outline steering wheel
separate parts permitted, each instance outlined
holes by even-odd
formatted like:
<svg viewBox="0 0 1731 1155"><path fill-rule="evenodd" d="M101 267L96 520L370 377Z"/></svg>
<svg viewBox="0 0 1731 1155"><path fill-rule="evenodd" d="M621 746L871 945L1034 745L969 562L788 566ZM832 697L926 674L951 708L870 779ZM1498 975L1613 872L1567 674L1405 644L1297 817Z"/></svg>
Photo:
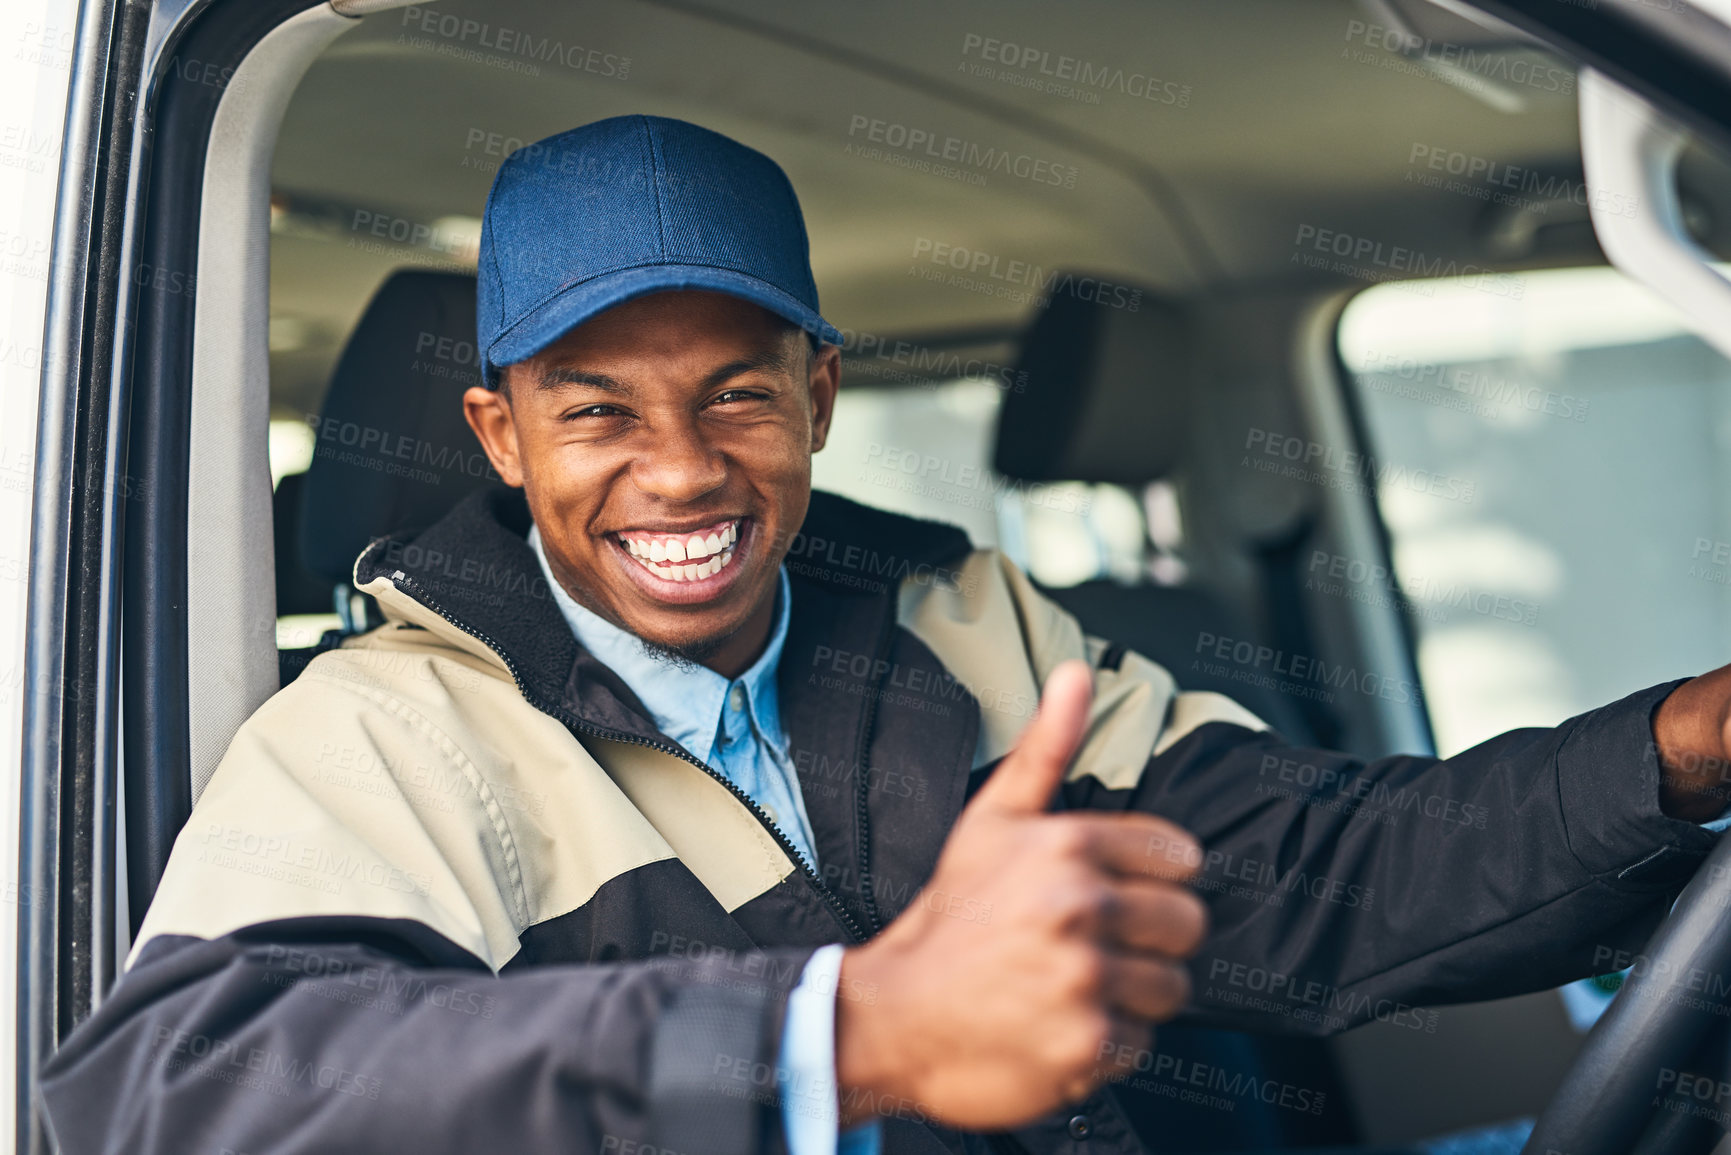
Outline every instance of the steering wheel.
<svg viewBox="0 0 1731 1155"><path fill-rule="evenodd" d="M1731 1083L1724 1074L1731 1017L1731 838L1724 838L1710 853L1640 956L1616 998L1590 1032L1581 1053L1532 1132L1521 1155L1693 1155L1709 1151L1731 1125Z"/></svg>

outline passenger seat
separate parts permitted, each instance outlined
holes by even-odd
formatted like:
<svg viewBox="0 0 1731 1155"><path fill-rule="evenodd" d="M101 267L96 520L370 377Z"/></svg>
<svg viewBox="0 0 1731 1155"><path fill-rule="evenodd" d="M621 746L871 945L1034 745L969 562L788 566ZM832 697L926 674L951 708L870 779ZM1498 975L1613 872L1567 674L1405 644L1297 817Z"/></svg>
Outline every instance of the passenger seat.
<svg viewBox="0 0 1731 1155"><path fill-rule="evenodd" d="M388 533L426 528L471 492L501 483L463 414L462 394L481 381L476 358L476 278L467 274L404 270L392 274L371 299L339 360L316 421L314 458L302 479L285 478L280 485L301 488L297 550L278 549L279 589L286 585L283 570L300 565L325 584L325 610L334 602L345 619L345 632L359 632L380 622L370 599L352 589L352 567L359 554L373 540ZM313 647L279 653L279 674L286 685L313 656L340 639L340 633Z"/></svg>
<svg viewBox="0 0 1731 1155"><path fill-rule="evenodd" d="M994 469L1023 482L1085 481L1121 484L1136 491L1178 467L1188 433L1189 391L1199 386L1195 331L1184 308L1145 290L1136 311L1105 307L1068 295L1054 297L1033 319L1022 340L1016 378L1024 389L1005 395L995 442ZM1329 1045L1323 1041L1164 1025L1156 1032L1156 1052L1172 1061L1160 1070L1215 1071L1235 1086L1283 1082L1321 1093L1326 1108L1316 1115L1276 1107L1252 1097L1239 1100L1231 1112L1178 1100L1175 1082L1173 1098L1120 1086L1113 1090L1143 1136L1163 1152L1267 1152L1293 1147L1352 1144L1359 1137ZM1204 589L1093 581L1044 591L1078 618L1085 630L1136 651L1170 669L1184 690L1216 690L1236 700L1295 743L1311 742L1311 730L1290 702L1263 688L1212 678L1193 668L1197 636L1256 637L1225 604Z"/></svg>

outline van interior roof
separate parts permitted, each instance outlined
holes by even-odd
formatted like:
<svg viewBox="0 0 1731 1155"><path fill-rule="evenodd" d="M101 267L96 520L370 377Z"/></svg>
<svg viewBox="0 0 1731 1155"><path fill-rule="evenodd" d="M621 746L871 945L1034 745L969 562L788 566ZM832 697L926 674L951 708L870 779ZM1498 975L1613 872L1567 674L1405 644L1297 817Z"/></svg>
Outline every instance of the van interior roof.
<svg viewBox="0 0 1731 1155"><path fill-rule="evenodd" d="M473 229L504 151L596 118L638 112L693 119L768 153L784 167L803 201L825 316L847 331L966 344L1007 357L1030 308L1023 268L1079 270L1179 296L1288 284L1363 284L1301 262L1300 229L1328 229L1460 266L1508 268L1601 261L1583 207L1567 197L1522 211L1414 183L1427 148L1531 170L1554 188L1581 175L1572 68L1530 47L1492 43L1467 80L1389 49L1377 6L1357 0L1111 0L839 3L835 0L601 0L576 6L544 0L455 0L374 15L332 45L310 69L285 115L273 168L272 402L289 413L315 410L338 351L371 293L392 268L472 263ZM1074 188L963 166L963 179L906 168L900 130L1074 168ZM998 268L968 291L919 277L915 256L941 244L967 249ZM1094 82L1051 93L1027 84L1086 64ZM1503 77L1543 77L1520 86Z"/></svg>

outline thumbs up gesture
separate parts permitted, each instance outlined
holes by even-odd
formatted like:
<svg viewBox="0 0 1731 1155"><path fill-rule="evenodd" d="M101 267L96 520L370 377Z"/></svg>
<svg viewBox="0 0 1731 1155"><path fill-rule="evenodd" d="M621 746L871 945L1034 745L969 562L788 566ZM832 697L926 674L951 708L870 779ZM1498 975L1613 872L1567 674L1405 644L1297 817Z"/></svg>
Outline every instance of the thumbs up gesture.
<svg viewBox="0 0 1731 1155"><path fill-rule="evenodd" d="M1153 1023L1173 1016L1189 997L1189 981L1180 961L1198 950L1206 929L1205 906L1185 884L1200 866L1201 851L1192 836L1162 819L1138 813L1047 813L1086 725L1092 683L1085 663L1060 664L1047 681L1038 716L957 819L926 890L942 899L978 900L970 909L990 909L990 920L967 921L946 915L946 901L914 902L876 938L844 956L841 989L877 991L876 1002L837 1001L836 1058L844 1126L865 1120L879 1101L908 1104L964 1130L1014 1128L1084 1096L1115 1072L1114 1059L1150 1045Z"/></svg>

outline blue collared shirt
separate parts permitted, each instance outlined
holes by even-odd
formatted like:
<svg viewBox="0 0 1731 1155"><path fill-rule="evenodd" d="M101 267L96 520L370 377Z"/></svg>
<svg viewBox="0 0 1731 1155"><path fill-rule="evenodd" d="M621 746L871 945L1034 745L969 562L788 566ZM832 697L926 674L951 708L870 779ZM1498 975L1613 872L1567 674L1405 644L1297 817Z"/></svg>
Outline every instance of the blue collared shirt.
<svg viewBox="0 0 1731 1155"><path fill-rule="evenodd" d="M786 567L780 569L773 626L763 653L744 673L731 680L704 666L672 661L647 649L640 639L575 602L551 574L536 527L527 536L556 602L580 644L617 674L649 711L658 728L697 759L718 772L761 807L814 870L818 864L809 820L780 721L776 678L791 612L791 594ZM843 948L836 944L815 952L789 999L778 1069L784 1127L791 1155L876 1155L880 1131L874 1123L838 1136L839 1113L834 1068L834 1005Z"/></svg>

